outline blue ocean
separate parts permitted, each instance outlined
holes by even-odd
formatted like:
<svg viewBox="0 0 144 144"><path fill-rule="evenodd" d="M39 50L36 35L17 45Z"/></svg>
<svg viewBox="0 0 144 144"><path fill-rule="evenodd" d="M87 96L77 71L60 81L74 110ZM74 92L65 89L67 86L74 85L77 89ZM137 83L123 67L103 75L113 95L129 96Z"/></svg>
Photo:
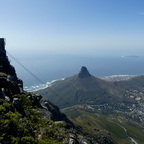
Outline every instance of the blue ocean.
<svg viewBox="0 0 144 144"><path fill-rule="evenodd" d="M89 72L93 75L97 77L101 78L105 76L120 75L143 75L144 73L144 57L142 56L123 56L119 55L115 56L86 56L62 55L54 54L52 55L35 56L37 55L31 56L25 56L15 57L16 61L10 57L9 57L11 64L15 67L16 71L18 77L23 80L24 84L24 89L28 91L33 91L47 87L47 86L53 82L53 81L62 79L78 74L82 66L86 66Z"/></svg>

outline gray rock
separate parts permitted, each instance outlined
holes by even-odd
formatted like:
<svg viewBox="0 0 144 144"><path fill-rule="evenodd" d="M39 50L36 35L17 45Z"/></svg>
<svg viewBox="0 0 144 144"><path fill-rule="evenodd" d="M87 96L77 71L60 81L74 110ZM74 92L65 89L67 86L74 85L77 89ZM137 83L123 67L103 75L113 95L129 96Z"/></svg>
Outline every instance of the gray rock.
<svg viewBox="0 0 144 144"><path fill-rule="evenodd" d="M2 88L0 88L0 98L5 99L4 89Z"/></svg>
<svg viewBox="0 0 144 144"><path fill-rule="evenodd" d="M15 112L19 111L18 112L22 109L22 108L20 100L18 98L14 98L12 103L15 109Z"/></svg>
<svg viewBox="0 0 144 144"><path fill-rule="evenodd" d="M42 107L50 112L52 117L50 118L54 121L64 121L70 125L68 126L67 124L68 128L69 126L72 127L73 127L73 123L67 118L65 114L61 113L58 107L48 100L45 100L41 102Z"/></svg>
<svg viewBox="0 0 144 144"><path fill-rule="evenodd" d="M71 138L69 140L69 144L78 144L75 139Z"/></svg>
<svg viewBox="0 0 144 144"><path fill-rule="evenodd" d="M5 96L5 101L10 102L10 98L7 96Z"/></svg>
<svg viewBox="0 0 144 144"><path fill-rule="evenodd" d="M34 101L34 105L40 108L42 107L40 103L40 101L42 98L42 96L38 93L32 93L32 96L28 96L29 99Z"/></svg>
<svg viewBox="0 0 144 144"><path fill-rule="evenodd" d="M49 120L53 119L52 118L52 114L48 111L45 109L38 109L37 113L38 111L39 113L40 118L47 118Z"/></svg>
<svg viewBox="0 0 144 144"><path fill-rule="evenodd" d="M13 100L12 104L14 108L14 112L18 112L22 114L22 116L25 116L25 113L22 107L20 100L17 98L13 98Z"/></svg>

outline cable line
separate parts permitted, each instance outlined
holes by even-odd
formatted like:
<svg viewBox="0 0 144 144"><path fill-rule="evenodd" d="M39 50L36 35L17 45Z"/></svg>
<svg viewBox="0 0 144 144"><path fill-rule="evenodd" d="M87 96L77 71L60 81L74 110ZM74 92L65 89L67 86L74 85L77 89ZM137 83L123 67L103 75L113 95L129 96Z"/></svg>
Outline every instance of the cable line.
<svg viewBox="0 0 144 144"><path fill-rule="evenodd" d="M9 53L7 52L10 57L15 61L23 68L29 73L36 79L41 83L44 84L46 84L41 80L33 73L21 63Z"/></svg>
<svg viewBox="0 0 144 144"><path fill-rule="evenodd" d="M9 56L23 68L35 78L36 80L45 85L45 83L34 74L27 68L15 58L8 52L7 52ZM48 87L51 91L65 102L65 104L71 105L69 104L71 103L66 102L59 94L52 89L53 88Z"/></svg>

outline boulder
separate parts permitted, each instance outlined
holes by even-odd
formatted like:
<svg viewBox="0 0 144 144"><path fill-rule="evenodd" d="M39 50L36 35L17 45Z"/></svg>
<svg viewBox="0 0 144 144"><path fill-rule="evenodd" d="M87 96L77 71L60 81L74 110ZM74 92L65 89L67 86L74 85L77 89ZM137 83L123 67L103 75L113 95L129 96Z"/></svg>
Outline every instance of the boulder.
<svg viewBox="0 0 144 144"><path fill-rule="evenodd" d="M72 138L69 139L69 144L78 144L76 140Z"/></svg>
<svg viewBox="0 0 144 144"><path fill-rule="evenodd" d="M73 127L73 123L66 117L66 115L60 112L59 108L50 101L49 100L45 100L41 102L42 107L51 113L51 119L54 121L64 121L69 124L70 127Z"/></svg>
<svg viewBox="0 0 144 144"><path fill-rule="evenodd" d="M31 100L33 100L34 104L33 102L33 105L38 107L41 108L40 99L41 101L42 97L39 93L31 93L33 94L27 97Z"/></svg>
<svg viewBox="0 0 144 144"><path fill-rule="evenodd" d="M10 98L7 96L5 96L5 101L10 102Z"/></svg>
<svg viewBox="0 0 144 144"><path fill-rule="evenodd" d="M25 114L20 101L18 98L13 98L13 100L12 104L14 108L14 112L18 112L22 114L22 116L25 116Z"/></svg>

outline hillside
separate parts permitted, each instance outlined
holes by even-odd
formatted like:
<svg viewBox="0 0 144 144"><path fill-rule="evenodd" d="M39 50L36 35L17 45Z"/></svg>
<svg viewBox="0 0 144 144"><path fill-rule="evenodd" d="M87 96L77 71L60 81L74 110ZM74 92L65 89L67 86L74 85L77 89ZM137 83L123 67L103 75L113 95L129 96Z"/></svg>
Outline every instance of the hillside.
<svg viewBox="0 0 144 144"><path fill-rule="evenodd" d="M53 83L52 86L38 92L44 95L44 97L49 99L58 105L61 109L69 118L73 123L79 125L88 135L93 137L98 143L109 143L112 139L113 143L124 144L132 144L130 143L139 144L143 144L144 124L143 126L144 118L144 76L138 76L132 77L126 80L118 81L106 81L95 77L89 73L86 67L82 67L80 71L77 75L67 78L64 80Z"/></svg>
<svg viewBox="0 0 144 144"><path fill-rule="evenodd" d="M128 89L133 88L137 89L138 88L140 90L142 90L144 86L144 77L142 74L141 76L137 76L132 78L125 81L118 81L114 82L115 85L124 89Z"/></svg>
<svg viewBox="0 0 144 144"><path fill-rule="evenodd" d="M38 91L40 93L44 96L45 100L47 98L51 100L52 102L56 104L61 108L74 105L77 104L86 104L84 103L99 104L111 103L122 102L123 100L123 96L124 90L115 84L111 82L105 81L101 79L97 78L90 74L86 68L87 67L82 67L79 73L79 74L76 75L65 79L65 80L55 82L52 86L42 90Z"/></svg>
<svg viewBox="0 0 144 144"><path fill-rule="evenodd" d="M61 108L65 108L71 106L79 104L98 105L111 105L112 108L116 106L118 110L121 109L127 110L136 108L135 109L138 113L139 115L139 111L142 111L142 116L143 114L144 90L144 76L138 76L132 77L126 80L118 81L108 81L100 79L96 77L95 77L89 73L86 67L82 67L79 73L78 74L71 77L69 77L64 80L57 81L53 83L50 87L37 91L40 93L44 96L44 99L48 99L47 98L57 105Z"/></svg>
<svg viewBox="0 0 144 144"><path fill-rule="evenodd" d="M76 124L80 125L88 134L92 136L96 139L100 140L100 137L104 136L103 140L105 140L109 137L110 140L110 137L119 144L132 144L130 143L139 144L143 144L144 140L143 133L144 135L144 125L139 120L135 119L134 119L127 114L123 113L117 113L117 112L113 110L109 111L107 110L94 108L88 105L75 105L75 106L63 109L62 111ZM107 143L106 140L105 143Z"/></svg>

